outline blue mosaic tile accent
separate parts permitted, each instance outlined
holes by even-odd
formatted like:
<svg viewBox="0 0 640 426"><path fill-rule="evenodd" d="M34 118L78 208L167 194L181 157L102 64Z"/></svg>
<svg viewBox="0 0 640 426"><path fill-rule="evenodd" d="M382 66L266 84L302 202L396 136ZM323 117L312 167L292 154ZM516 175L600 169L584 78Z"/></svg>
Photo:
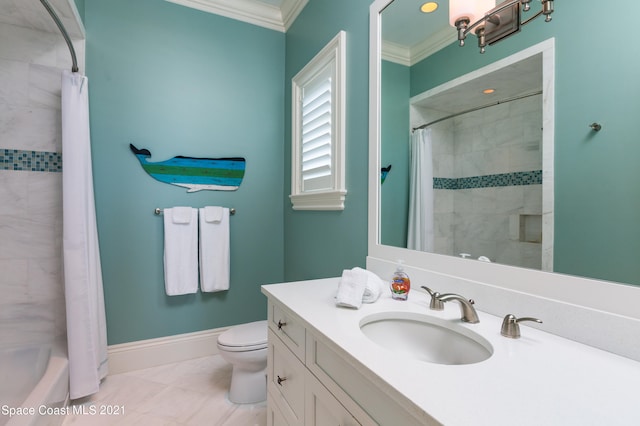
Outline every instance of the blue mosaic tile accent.
<svg viewBox="0 0 640 426"><path fill-rule="evenodd" d="M49 152L31 151L8 149L0 149L0 170L24 171L45 172L62 172L62 157L61 153Z"/></svg>
<svg viewBox="0 0 640 426"><path fill-rule="evenodd" d="M458 186L458 180L460 179L452 178L440 178L434 177L433 179L434 183L433 188L436 189L447 189L452 190L459 189Z"/></svg>
<svg viewBox="0 0 640 426"><path fill-rule="evenodd" d="M542 170L537 170L533 171L505 173L489 175L460 178L433 178L433 185L434 189L450 189L448 190L483 188L512 186L533 185L542 184Z"/></svg>

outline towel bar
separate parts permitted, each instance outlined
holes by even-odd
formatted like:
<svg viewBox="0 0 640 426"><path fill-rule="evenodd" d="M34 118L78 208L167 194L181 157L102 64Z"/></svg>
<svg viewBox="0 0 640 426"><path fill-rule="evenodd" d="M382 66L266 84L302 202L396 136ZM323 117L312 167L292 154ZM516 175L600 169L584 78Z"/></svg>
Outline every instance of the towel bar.
<svg viewBox="0 0 640 426"><path fill-rule="evenodd" d="M160 215L163 213L163 209L157 208L155 208L154 213L156 215ZM229 208L229 211L230 215L235 215L236 211L236 209L234 208Z"/></svg>

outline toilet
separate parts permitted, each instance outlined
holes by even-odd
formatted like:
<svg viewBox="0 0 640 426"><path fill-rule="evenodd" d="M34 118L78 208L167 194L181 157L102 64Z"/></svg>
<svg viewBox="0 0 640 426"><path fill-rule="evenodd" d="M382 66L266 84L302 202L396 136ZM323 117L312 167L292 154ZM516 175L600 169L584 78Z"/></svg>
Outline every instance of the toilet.
<svg viewBox="0 0 640 426"><path fill-rule="evenodd" d="M267 336L267 321L263 320L239 325L232 327L218 336L217 345L222 357L233 366L229 396L229 400L234 403L241 404L256 403L266 400Z"/></svg>

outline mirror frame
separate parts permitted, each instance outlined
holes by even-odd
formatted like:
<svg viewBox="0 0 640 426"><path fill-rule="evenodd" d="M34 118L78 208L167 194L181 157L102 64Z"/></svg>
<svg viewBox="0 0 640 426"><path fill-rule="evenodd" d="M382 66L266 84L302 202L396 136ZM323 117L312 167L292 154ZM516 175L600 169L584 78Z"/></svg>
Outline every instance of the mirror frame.
<svg viewBox="0 0 640 426"><path fill-rule="evenodd" d="M389 246L380 244L380 198L381 188L379 172L381 165L380 127L381 101L380 95L381 73L381 13L393 0L375 0L370 4L369 65L369 151L368 260L373 259L394 263L401 258L407 266L433 271L437 273L470 281L484 283L509 290L595 309L640 320L640 311L637 307L640 300L640 287L599 280L483 262ZM472 48L468 54L478 54Z"/></svg>

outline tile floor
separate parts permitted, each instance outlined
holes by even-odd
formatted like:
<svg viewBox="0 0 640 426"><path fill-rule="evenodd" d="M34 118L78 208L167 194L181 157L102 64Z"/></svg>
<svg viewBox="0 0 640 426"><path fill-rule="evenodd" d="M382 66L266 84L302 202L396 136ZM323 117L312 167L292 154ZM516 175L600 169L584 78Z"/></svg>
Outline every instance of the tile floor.
<svg viewBox="0 0 640 426"><path fill-rule="evenodd" d="M98 393L81 400L73 401L72 405L83 405L85 414L68 414L62 426L81 425L93 426L110 425L194 425L241 426L266 425L266 403L239 405L232 404L227 396L231 373L231 366L218 355L215 355L188 361L108 376L103 382ZM123 409L125 414L91 414L92 410L98 411L102 409Z"/></svg>

